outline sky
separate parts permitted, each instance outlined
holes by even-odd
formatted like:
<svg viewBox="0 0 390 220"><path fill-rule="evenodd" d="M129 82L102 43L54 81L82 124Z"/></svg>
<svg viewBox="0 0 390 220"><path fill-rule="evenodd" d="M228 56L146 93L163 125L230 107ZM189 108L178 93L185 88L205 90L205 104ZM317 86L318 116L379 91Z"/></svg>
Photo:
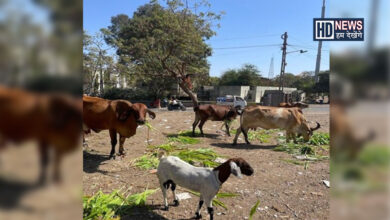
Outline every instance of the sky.
<svg viewBox="0 0 390 220"><path fill-rule="evenodd" d="M225 13L219 22L221 27L214 30L218 33L207 42L213 49L213 54L209 59L211 76L219 76L226 70L240 67L244 64L249 63L256 65L264 77L269 77L271 58L274 58L273 69L273 76L277 76L280 72L281 58L281 47L282 41L281 36L284 32L288 32L288 44L287 51L308 50L302 54L297 52L287 54L287 61L286 72L298 74L304 71L314 71L316 59L318 42L313 41L313 18L321 17L322 0L274 0L270 1L262 0L210 0L212 11L217 12L224 11ZM84 29L90 34L98 32L100 28L109 27L111 17L121 13L131 16L138 7L150 1L146 0L84 0ZM326 0L326 10L325 17L364 17L366 22L365 27L367 31L370 0L354 1L356 0L334 1ZM381 44L388 43L387 37L388 33L387 23L383 21L389 17L384 11L388 8L389 4L387 0L380 0L381 4L379 12L379 30L377 42ZM330 42L324 42L322 51L321 70L329 70L329 58ZM353 42L347 43L332 43L332 50L341 50L347 47L361 47L364 43ZM230 48L232 47L248 47L246 48Z"/></svg>

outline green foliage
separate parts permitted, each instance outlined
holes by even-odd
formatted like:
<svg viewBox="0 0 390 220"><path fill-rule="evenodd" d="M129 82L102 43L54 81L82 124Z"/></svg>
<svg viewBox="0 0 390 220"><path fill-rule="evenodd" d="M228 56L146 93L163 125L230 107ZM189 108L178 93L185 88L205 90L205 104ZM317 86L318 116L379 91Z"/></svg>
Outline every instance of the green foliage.
<svg viewBox="0 0 390 220"><path fill-rule="evenodd" d="M270 130L260 129L255 131L249 130L248 133L248 139L251 141L256 140L262 143L269 143L272 136L272 134L274 131L275 130ZM232 134L236 134L237 130L233 129L231 131Z"/></svg>
<svg viewBox="0 0 390 220"><path fill-rule="evenodd" d="M300 153L302 154L306 154L310 155L311 154L315 154L315 153L314 149L310 146L304 146L300 148Z"/></svg>
<svg viewBox="0 0 390 220"><path fill-rule="evenodd" d="M215 159L219 157L220 156L211 149L207 148L200 148L198 149L187 149L176 152L175 152L171 155L177 156L181 159L191 164L200 164L206 167L215 167L219 165L219 163L215 162Z"/></svg>
<svg viewBox="0 0 390 220"><path fill-rule="evenodd" d="M137 74L150 78L156 79L156 77L168 78L175 82L180 79L179 84L186 93L193 95L190 86L184 83L184 79L188 73L192 74L194 78L207 76L209 68L207 57L211 55L211 48L205 41L211 38L215 33L212 29L214 21L219 19L221 15L208 11L210 4L206 1L198 2L192 7L186 7L184 3L180 0L168 0L165 8L157 2L159 1L153 1L138 8L131 18L124 15L119 15L112 18L110 26L104 30L106 42L115 47L121 63L134 65Z"/></svg>
<svg viewBox="0 0 390 220"><path fill-rule="evenodd" d="M181 149L183 148L177 146L172 143L168 143L169 144L156 145L152 145L147 147L154 150L164 150L164 151L169 153L170 152Z"/></svg>
<svg viewBox="0 0 390 220"><path fill-rule="evenodd" d="M151 154L146 154L136 159L134 165L135 163L135 166L139 167L139 168L148 170L150 169L154 169L158 167L159 161L157 154L158 153L153 153Z"/></svg>
<svg viewBox="0 0 390 220"><path fill-rule="evenodd" d="M312 135L308 143L308 144L313 145L319 146L322 145L329 145L330 143L330 137L329 133L327 133L317 132Z"/></svg>
<svg viewBox="0 0 390 220"><path fill-rule="evenodd" d="M178 142L184 144L196 144L200 143L200 140L195 138L184 136L178 136L176 137L169 137L168 140L174 142Z"/></svg>
<svg viewBox="0 0 390 220"><path fill-rule="evenodd" d="M154 95L147 90L143 89L129 88L112 88L104 91L103 95L102 93L102 98L113 100L117 99L132 100L146 100L144 99L150 100L154 98Z"/></svg>
<svg viewBox="0 0 390 220"><path fill-rule="evenodd" d="M223 198L234 197L238 196L238 194L230 193L217 193L216 197L212 200L213 207L214 206L219 206L225 209L226 210L228 209L226 205L221 201L217 198ZM199 198L200 194L200 193L189 190L186 190L189 192L194 195L198 196Z"/></svg>
<svg viewBox="0 0 390 220"><path fill-rule="evenodd" d="M254 215L255 214L257 209L260 204L260 200L257 200L257 201L253 207L251 208L249 216L249 220L252 220Z"/></svg>
<svg viewBox="0 0 390 220"><path fill-rule="evenodd" d="M261 77L260 72L256 66L251 64L245 64L239 69L232 69L227 71L223 73L219 81L219 85L224 85L228 86L237 85L243 85L256 86L261 85L261 81L262 81Z"/></svg>
<svg viewBox="0 0 390 220"><path fill-rule="evenodd" d="M200 143L200 140L192 137L192 131L181 131L177 134L168 134L168 140L172 142L176 142L184 144L196 144ZM197 135L197 132L196 133Z"/></svg>
<svg viewBox="0 0 390 220"><path fill-rule="evenodd" d="M154 193L159 189L150 190L146 189L145 191L140 193L131 195L125 196L119 191L121 190L116 190L109 194L106 194L101 191L92 196L83 196L83 220L104 219L111 219L117 216L125 215L129 212L132 207L145 205L147 197Z"/></svg>
<svg viewBox="0 0 390 220"><path fill-rule="evenodd" d="M389 147L383 146L366 146L360 153L358 157L358 161L363 165L371 165L388 166L390 162L390 151Z"/></svg>

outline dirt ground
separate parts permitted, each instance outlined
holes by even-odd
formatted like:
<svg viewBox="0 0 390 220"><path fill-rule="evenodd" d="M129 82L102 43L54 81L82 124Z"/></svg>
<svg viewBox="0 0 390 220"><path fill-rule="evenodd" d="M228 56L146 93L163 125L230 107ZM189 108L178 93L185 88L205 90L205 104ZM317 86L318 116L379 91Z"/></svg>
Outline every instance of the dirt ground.
<svg viewBox="0 0 390 220"><path fill-rule="evenodd" d="M254 175L249 177L245 176L241 179L232 176L223 185L220 191L240 194L236 197L220 199L228 206L227 210L220 207L215 207L215 219L248 219L251 207L260 199L260 205L253 219L327 219L329 214L329 189L323 184L322 180L329 180L329 160L324 160L311 163L305 171L304 166L285 162L283 159L293 159L292 155L282 152L276 152L271 149L277 145L276 139L266 144L253 141L251 146L245 144L241 135L237 146L231 146L233 137L228 137L221 129L222 122L207 121L204 127L205 137L198 137L202 142L187 147L194 148L207 147L226 157L242 157L251 164L255 171ZM125 147L127 155L123 158L118 157L114 160L108 160L110 149L110 140L108 132L104 131L87 136L88 147L83 151L83 187L84 195L92 195L100 190L109 193L116 189L130 189L130 193L137 193L149 189L160 188L156 175L133 166L133 161L144 154L147 150L147 126L142 126L137 129L137 134L126 140ZM168 212L161 210L163 201L161 191L158 191L147 199L147 207L141 208L135 208L125 216L121 216L122 219L190 219L194 217L199 198L193 195L192 198L180 201L180 206L176 207L171 206ZM148 120L155 129L150 134L151 144L156 145L166 143L166 135L185 130L191 130L195 112L189 111L183 112L177 111L155 110L157 117L153 120ZM329 105L311 105L309 109L304 110L307 120L318 121L321 125L320 131L329 132ZM202 211L203 219L208 219L207 209L203 206ZM172 195L169 191L168 196L171 205L173 201ZM177 193L185 192L182 188L178 187ZM237 128L239 122L235 122L232 127Z"/></svg>

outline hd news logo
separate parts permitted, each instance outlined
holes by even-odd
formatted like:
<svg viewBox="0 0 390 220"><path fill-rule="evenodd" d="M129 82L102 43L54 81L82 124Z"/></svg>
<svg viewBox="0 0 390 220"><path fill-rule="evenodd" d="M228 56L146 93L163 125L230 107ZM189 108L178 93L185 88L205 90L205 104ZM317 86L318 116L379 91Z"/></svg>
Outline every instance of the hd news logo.
<svg viewBox="0 0 390 220"><path fill-rule="evenodd" d="M364 41L364 18L327 18L323 19L319 18L314 18L313 23L314 28L313 31L313 40L316 41Z"/></svg>

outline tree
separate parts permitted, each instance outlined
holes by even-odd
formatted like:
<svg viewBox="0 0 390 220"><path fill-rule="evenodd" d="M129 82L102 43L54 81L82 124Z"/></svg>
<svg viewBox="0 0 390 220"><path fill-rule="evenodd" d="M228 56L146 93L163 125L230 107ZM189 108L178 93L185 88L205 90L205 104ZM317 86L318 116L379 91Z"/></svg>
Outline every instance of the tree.
<svg viewBox="0 0 390 220"><path fill-rule="evenodd" d="M261 85L262 79L260 73L260 72L256 66L252 64L245 64L239 69L234 70L236 69L229 70L223 73L220 80L220 85L243 85L256 86Z"/></svg>
<svg viewBox="0 0 390 220"><path fill-rule="evenodd" d="M111 19L111 24L105 31L105 38L107 43L115 47L121 63L130 63L134 64L138 74L142 74L155 80L168 77L177 82L184 92L186 92L193 101L195 107L199 104L196 96L187 82L187 75L190 74L195 78L201 76L208 75L209 69L209 65L206 58L211 55L211 48L204 41L211 38L216 33L212 30L213 22L221 16L208 11L201 11L204 7L200 7L200 3L195 3L192 10L180 0L168 0L165 8L156 1L153 1L138 8L131 19L125 15L119 15ZM203 6L211 6L207 2Z"/></svg>

